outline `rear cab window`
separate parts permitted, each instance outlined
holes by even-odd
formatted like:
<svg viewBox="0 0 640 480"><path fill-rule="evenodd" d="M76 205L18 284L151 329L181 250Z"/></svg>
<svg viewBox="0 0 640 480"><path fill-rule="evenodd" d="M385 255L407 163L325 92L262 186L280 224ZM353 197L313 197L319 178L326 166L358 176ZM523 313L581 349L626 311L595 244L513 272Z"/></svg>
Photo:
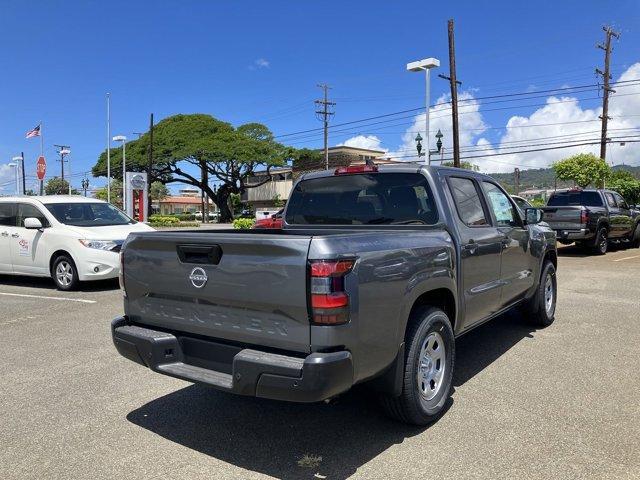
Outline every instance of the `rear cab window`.
<svg viewBox="0 0 640 480"><path fill-rule="evenodd" d="M381 173L362 173L313 178L300 181L292 191L286 210L286 223L292 225L366 225L419 224L432 225L438 223L438 212L431 189L425 176L418 173L379 172Z"/></svg>
<svg viewBox="0 0 640 480"><path fill-rule="evenodd" d="M461 177L449 177L448 182L459 217L465 225L471 227L486 226L490 225L487 213L484 208L481 198L481 194L473 179Z"/></svg>
<svg viewBox="0 0 640 480"><path fill-rule="evenodd" d="M557 192L551 195L547 204L549 207L572 206L588 206L599 207L604 206L600 194L594 191L567 191L565 192Z"/></svg>

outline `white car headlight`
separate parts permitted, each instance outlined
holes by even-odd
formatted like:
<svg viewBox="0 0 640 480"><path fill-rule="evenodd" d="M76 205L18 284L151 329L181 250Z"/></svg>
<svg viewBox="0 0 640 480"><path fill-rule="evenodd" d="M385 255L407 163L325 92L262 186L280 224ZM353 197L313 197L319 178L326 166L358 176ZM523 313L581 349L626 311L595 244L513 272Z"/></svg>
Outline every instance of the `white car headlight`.
<svg viewBox="0 0 640 480"><path fill-rule="evenodd" d="M100 240L80 239L79 242L88 248L96 249L101 250L110 250L117 246L115 242L111 240Z"/></svg>

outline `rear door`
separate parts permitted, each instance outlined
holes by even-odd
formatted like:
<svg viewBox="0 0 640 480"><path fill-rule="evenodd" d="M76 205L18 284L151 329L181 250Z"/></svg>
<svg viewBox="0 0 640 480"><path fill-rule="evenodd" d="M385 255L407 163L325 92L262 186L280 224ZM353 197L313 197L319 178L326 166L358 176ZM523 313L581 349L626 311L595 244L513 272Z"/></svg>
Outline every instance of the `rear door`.
<svg viewBox="0 0 640 480"><path fill-rule="evenodd" d="M534 284L533 270L533 257L529 251L530 243L530 232L525 226L515 206L508 195L495 183L483 180L482 185L493 217L493 221L503 236L502 243L501 270L500 278L502 283L501 292L501 306L505 307L524 295Z"/></svg>
<svg viewBox="0 0 640 480"><path fill-rule="evenodd" d="M626 237L631 234L634 224L630 209L627 203L621 195L615 192L607 193L607 195L613 195L616 205L615 209L611 209L610 216L610 227L611 229L610 236L614 237Z"/></svg>
<svg viewBox="0 0 640 480"><path fill-rule="evenodd" d="M124 249L126 293L125 311L133 321L180 332L185 332L247 344L254 344L302 352L310 352L310 326L307 302L307 256L311 237L299 235L269 234L251 231L243 233L223 233L155 232L132 234Z"/></svg>
<svg viewBox="0 0 640 480"><path fill-rule="evenodd" d="M22 274L47 275L49 270L48 259L48 253L46 247L46 230L50 225L47 219L40 209L34 205L25 203L19 203L17 207L17 225L10 239L10 247L14 273ZM24 219L30 217L39 219L43 226L43 231L24 228Z"/></svg>
<svg viewBox="0 0 640 480"><path fill-rule="evenodd" d="M10 247L11 235L14 231L14 227L16 223L16 207L15 203L4 202L0 201L0 273L8 274L13 272Z"/></svg>
<svg viewBox="0 0 640 480"><path fill-rule="evenodd" d="M498 311L500 303L500 270L502 243L504 236L492 223L491 217L479 186L475 179L468 177L451 176L447 180L455 208L457 212L456 221L460 237L461 259L461 278L466 312L462 327L463 330Z"/></svg>

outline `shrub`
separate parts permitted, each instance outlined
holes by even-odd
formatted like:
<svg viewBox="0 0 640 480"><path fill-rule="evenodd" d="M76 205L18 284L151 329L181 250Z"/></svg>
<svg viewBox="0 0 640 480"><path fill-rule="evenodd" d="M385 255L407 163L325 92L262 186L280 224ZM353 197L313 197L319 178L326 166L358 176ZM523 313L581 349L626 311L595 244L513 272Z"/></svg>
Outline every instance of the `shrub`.
<svg viewBox="0 0 640 480"><path fill-rule="evenodd" d="M251 229L255 223L255 219L251 218L238 218L233 221L233 228L236 229Z"/></svg>
<svg viewBox="0 0 640 480"><path fill-rule="evenodd" d="M149 218L149 223L153 226L177 226L180 222L179 218L175 216L151 215Z"/></svg>
<svg viewBox="0 0 640 480"><path fill-rule="evenodd" d="M186 221L186 222L190 221L194 221L196 220L196 216L195 214L183 213L184 214L180 214L174 215L181 221Z"/></svg>

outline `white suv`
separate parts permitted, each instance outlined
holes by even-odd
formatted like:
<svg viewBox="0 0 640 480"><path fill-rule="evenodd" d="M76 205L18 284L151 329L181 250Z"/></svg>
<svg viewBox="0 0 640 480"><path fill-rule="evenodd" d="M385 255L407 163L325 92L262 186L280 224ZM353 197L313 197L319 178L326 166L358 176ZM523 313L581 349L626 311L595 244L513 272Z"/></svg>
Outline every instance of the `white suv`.
<svg viewBox="0 0 640 480"><path fill-rule="evenodd" d="M100 200L76 196L61 195L36 197L0 197L0 274L40 276L51 276L59 290L71 290L77 288L80 281L114 278L119 274L119 252L122 244L130 232L154 230L148 225L134 221L117 208Z"/></svg>

